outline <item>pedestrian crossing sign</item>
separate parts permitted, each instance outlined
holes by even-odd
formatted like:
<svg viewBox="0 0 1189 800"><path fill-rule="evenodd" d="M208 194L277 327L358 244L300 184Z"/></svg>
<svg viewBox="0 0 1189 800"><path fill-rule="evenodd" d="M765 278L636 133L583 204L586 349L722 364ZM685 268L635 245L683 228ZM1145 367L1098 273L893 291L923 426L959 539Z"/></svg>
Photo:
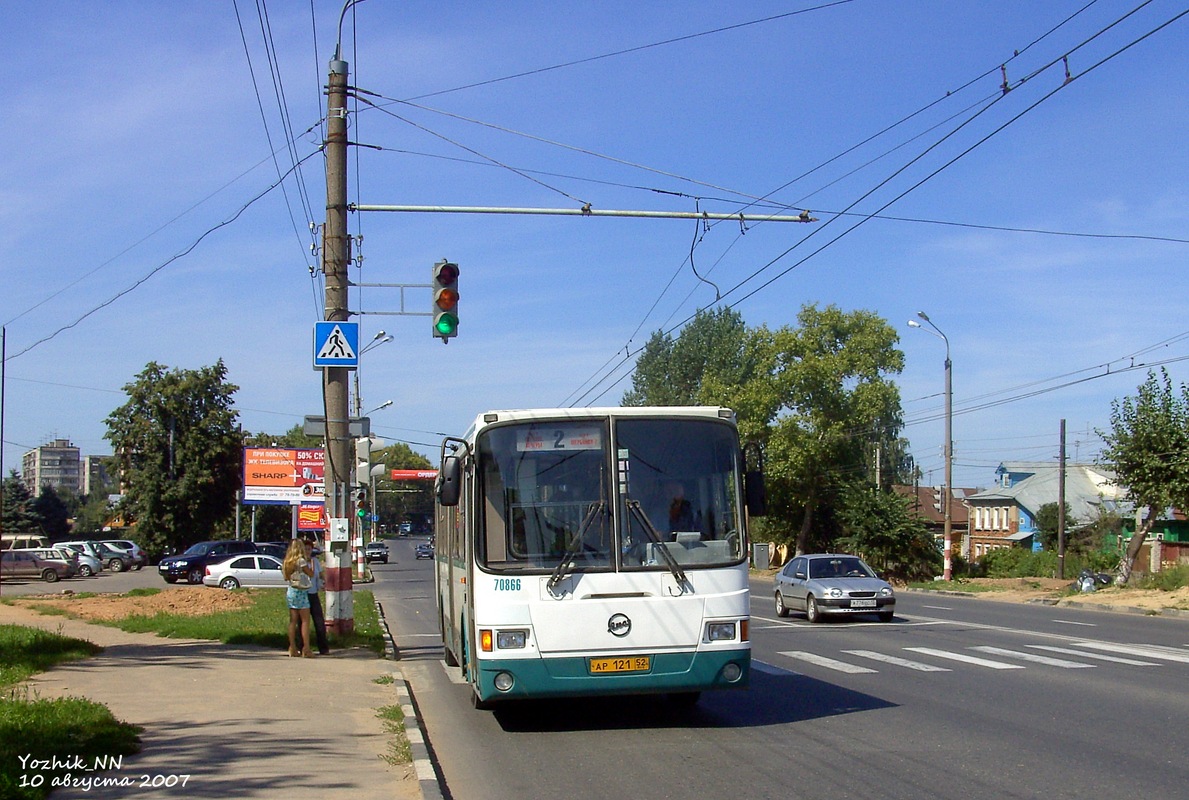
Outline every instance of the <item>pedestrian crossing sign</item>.
<svg viewBox="0 0 1189 800"><path fill-rule="evenodd" d="M359 323L344 321L324 321L315 323L313 339L313 368L318 369L329 367L357 368L359 361Z"/></svg>

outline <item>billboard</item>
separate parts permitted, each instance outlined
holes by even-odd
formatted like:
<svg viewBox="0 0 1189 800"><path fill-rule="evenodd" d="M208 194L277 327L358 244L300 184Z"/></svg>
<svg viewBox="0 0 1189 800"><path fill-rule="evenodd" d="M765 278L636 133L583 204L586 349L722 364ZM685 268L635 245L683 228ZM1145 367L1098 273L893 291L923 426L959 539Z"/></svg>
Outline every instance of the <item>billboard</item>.
<svg viewBox="0 0 1189 800"><path fill-rule="evenodd" d="M323 486L324 449L320 448L299 449L281 448L244 448L243 499L244 504L303 505L317 505L324 503Z"/></svg>

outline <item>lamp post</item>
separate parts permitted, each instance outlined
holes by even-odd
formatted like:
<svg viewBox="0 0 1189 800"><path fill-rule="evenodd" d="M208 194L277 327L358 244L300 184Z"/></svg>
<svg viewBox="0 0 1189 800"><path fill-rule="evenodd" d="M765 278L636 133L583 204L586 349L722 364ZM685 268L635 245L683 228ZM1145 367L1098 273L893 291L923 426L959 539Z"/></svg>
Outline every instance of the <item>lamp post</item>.
<svg viewBox="0 0 1189 800"><path fill-rule="evenodd" d="M394 339L393 335L387 335L385 331L380 330L367 345L360 350L359 355L361 356L371 350ZM354 372L355 414L356 418L362 416L361 411L362 399L360 394L359 367ZM389 401L380 408L386 407L393 401Z"/></svg>
<svg viewBox="0 0 1189 800"><path fill-rule="evenodd" d="M908 320L909 327L919 328L942 339L946 348L946 355L944 364L945 384L945 440L944 447L945 469L945 484L943 493L944 513L943 544L943 579L949 582L952 578L952 475L953 458L952 435L952 363L950 355L950 345L945 333L933 323L925 312L919 310L917 316L933 330L924 329L916 320Z"/></svg>

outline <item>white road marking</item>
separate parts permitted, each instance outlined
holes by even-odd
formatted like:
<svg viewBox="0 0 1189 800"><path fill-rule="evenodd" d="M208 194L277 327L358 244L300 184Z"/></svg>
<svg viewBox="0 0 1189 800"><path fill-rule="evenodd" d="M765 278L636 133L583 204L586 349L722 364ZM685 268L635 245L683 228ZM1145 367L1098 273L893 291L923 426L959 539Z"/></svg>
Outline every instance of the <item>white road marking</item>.
<svg viewBox="0 0 1189 800"><path fill-rule="evenodd" d="M990 646L977 646L970 649L990 654L1007 656L1034 663L1068 669L1095 668L1096 665L1043 656L1031 653Z"/></svg>
<svg viewBox="0 0 1189 800"><path fill-rule="evenodd" d="M964 654L921 647L909 647L904 650L962 662L994 669L1004 670L1011 669L1025 669L1022 665L1004 663L976 657Z"/></svg>
<svg viewBox="0 0 1189 800"><path fill-rule="evenodd" d="M780 655L803 661L848 674L876 673L876 670L832 659L803 651L781 651Z"/></svg>
<svg viewBox="0 0 1189 800"><path fill-rule="evenodd" d="M1075 646L1084 647L1142 657L1166 660L1182 663L1189 663L1189 655L1170 650L1164 650L1156 646L1130 645L1121 645L1104 642L1078 641Z"/></svg>
<svg viewBox="0 0 1189 800"><path fill-rule="evenodd" d="M1136 666L1158 666L1154 662L1150 662L1113 656L1097 653L1076 651L1072 649L1045 645L1028 645L1028 647L1039 649L1103 661Z"/></svg>
<svg viewBox="0 0 1189 800"><path fill-rule="evenodd" d="M1097 627L1097 623L1091 623L1076 621L1064 620L1058 619L1054 619L1053 622L1060 624L1072 625L1076 626Z"/></svg>
<svg viewBox="0 0 1189 800"><path fill-rule="evenodd" d="M883 662L923 672L933 672L952 671L947 668L901 658L896 656L865 650L845 650L843 652L861 657Z"/></svg>

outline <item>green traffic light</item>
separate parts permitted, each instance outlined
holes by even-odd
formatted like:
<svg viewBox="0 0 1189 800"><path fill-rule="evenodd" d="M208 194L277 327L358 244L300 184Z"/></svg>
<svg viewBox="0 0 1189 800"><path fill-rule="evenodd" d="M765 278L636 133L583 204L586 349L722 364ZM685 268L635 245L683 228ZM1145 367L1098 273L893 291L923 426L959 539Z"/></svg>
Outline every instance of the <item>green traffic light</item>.
<svg viewBox="0 0 1189 800"><path fill-rule="evenodd" d="M458 321L457 317L448 313L439 314L434 324L435 330L438 335L447 336L453 335L457 332Z"/></svg>

